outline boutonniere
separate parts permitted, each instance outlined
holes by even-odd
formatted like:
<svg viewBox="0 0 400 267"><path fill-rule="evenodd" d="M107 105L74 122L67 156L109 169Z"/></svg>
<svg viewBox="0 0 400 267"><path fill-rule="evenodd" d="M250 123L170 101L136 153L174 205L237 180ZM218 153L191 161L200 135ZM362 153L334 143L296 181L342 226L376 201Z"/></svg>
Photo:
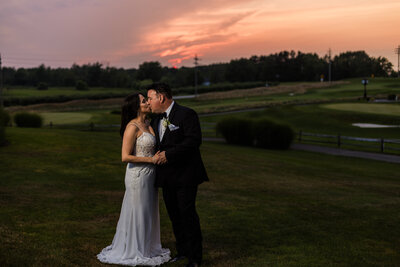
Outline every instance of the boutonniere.
<svg viewBox="0 0 400 267"><path fill-rule="evenodd" d="M172 123L167 119L169 118L164 118L163 117L162 122L163 127L167 127Z"/></svg>

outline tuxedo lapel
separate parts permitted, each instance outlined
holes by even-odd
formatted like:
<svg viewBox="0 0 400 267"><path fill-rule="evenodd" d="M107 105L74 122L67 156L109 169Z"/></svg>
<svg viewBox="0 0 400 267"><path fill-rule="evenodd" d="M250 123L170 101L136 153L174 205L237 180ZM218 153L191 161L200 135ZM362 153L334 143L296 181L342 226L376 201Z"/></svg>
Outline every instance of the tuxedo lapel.
<svg viewBox="0 0 400 267"><path fill-rule="evenodd" d="M169 119L172 124L172 121L174 118L176 111L179 107L179 105L175 102L173 106L169 115Z"/></svg>

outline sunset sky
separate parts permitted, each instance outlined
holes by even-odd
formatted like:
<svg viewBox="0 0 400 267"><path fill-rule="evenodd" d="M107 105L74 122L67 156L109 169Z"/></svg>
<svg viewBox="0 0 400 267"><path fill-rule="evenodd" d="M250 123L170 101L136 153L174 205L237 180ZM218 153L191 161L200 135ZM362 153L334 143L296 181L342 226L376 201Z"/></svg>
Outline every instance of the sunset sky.
<svg viewBox="0 0 400 267"><path fill-rule="evenodd" d="M3 66L24 67L35 67L42 63L52 67L70 67L74 62L80 64L100 62L105 65L128 68L137 67L144 61L158 61L164 66L193 66L193 58L196 53L201 59L200 64L228 62L232 59L257 55L266 55L284 50L292 50L306 52L315 52L323 57L331 47L333 55L348 51L364 50L372 57L384 56L392 62L397 70L397 56L394 51L400 43L400 0L339 0L335 1L295 0L154 0L23 0L2 0L0 7L0 52L2 56Z"/></svg>

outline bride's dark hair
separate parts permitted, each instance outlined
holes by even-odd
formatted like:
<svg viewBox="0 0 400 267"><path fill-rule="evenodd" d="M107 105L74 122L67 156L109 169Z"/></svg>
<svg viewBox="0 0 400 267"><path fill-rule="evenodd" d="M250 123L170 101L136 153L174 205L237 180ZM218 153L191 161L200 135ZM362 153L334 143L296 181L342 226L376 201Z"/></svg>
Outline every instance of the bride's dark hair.
<svg viewBox="0 0 400 267"><path fill-rule="evenodd" d="M130 121L138 116L138 112L140 108L140 99L139 95L141 95L140 93L136 93L128 96L124 99L124 102L122 106L121 115L121 121L120 134L122 138L124 134L127 125Z"/></svg>

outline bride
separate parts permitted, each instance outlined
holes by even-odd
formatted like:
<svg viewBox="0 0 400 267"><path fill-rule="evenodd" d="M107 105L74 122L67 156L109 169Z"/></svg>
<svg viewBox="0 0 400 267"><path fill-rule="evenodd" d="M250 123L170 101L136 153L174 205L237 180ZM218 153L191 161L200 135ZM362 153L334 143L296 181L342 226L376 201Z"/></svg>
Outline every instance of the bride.
<svg viewBox="0 0 400 267"><path fill-rule="evenodd" d="M122 161L127 163L125 178L125 185L126 189L122 204L121 211L115 234L113 239L112 244L103 249L96 257L103 263L108 263L134 266L139 265L146 265L151 266L160 265L170 260L170 250L162 248L160 240L160 229L158 199L158 192L154 185L155 179L155 165L159 160L159 152L155 153L156 140L154 134L154 130L151 128L146 120L146 115L150 112L150 108L145 98L142 94L133 94L126 97L122 109L120 134L123 138L122 151Z"/></svg>

